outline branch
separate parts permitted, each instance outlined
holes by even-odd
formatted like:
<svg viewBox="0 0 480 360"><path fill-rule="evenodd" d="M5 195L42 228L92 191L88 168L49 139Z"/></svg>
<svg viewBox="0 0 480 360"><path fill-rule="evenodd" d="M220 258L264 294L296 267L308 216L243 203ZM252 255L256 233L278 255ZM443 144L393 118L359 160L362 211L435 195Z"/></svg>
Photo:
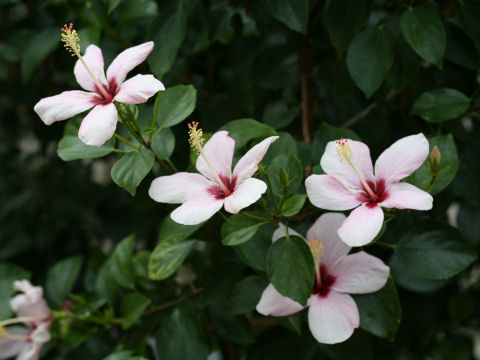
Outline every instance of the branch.
<svg viewBox="0 0 480 360"><path fill-rule="evenodd" d="M160 312L169 308L175 306L199 295L203 290L204 289L200 288L184 296L159 305L151 308L143 313L141 317L145 317L151 315L155 313Z"/></svg>

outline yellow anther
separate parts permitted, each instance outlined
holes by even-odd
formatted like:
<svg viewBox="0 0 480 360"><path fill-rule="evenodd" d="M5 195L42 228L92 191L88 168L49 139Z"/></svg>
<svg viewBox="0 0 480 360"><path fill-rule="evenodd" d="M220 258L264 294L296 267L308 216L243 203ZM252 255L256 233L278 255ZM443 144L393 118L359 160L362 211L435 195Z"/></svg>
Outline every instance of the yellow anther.
<svg viewBox="0 0 480 360"><path fill-rule="evenodd" d="M7 337L7 333L3 325L1 323L0 326L0 339L5 338Z"/></svg>
<svg viewBox="0 0 480 360"><path fill-rule="evenodd" d="M202 129L197 128L199 123L197 122L193 122L188 124L189 130L189 142L193 149L199 153L203 151L202 147L204 142Z"/></svg>
<svg viewBox="0 0 480 360"><path fill-rule="evenodd" d="M64 27L60 30L64 33L61 34L61 41L64 42L64 46L72 55L73 56L80 56L80 48L81 50L79 43L80 39L75 29L73 29L73 23L70 23L68 27L65 23Z"/></svg>
<svg viewBox="0 0 480 360"><path fill-rule="evenodd" d="M324 253L323 244L320 240L316 239L314 240L308 240L308 243L315 263L319 263L320 262L320 258L323 257Z"/></svg>
<svg viewBox="0 0 480 360"><path fill-rule="evenodd" d="M343 159L347 160L350 163L353 159L353 153L348 143L348 139L341 139L338 141L336 141L337 147L336 151L337 151L338 156L340 157L340 161L343 161Z"/></svg>

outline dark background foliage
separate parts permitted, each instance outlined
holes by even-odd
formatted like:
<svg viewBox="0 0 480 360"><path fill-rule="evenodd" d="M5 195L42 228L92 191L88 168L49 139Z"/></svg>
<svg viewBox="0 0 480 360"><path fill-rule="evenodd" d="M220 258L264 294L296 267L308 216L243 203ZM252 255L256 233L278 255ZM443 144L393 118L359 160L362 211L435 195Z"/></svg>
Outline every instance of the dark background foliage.
<svg viewBox="0 0 480 360"><path fill-rule="evenodd" d="M25 277L44 287L51 308L59 310L67 298L75 314L95 313L98 321L64 321L54 328L55 337L44 350L44 358L55 359L121 359L153 358L167 359L259 359L472 359L475 333L478 359L480 268L474 261L480 242L480 153L478 108L480 53L480 1L328 0L260 0L256 1L148 0L34 1L0 0L0 164L0 319L11 315L7 304L12 280ZM139 186L128 184L131 194L111 181L110 168L122 154L112 153L101 158L63 161L57 153L65 122L46 127L32 110L38 99L78 87L73 76L74 59L60 46L60 26L72 22L78 28L83 50L90 42L101 46L107 66L118 52L145 41L155 40L155 51L134 72L155 74L169 89L178 84L193 85L171 96L180 108L196 107L188 119L198 121L207 134L226 126L241 145L239 155L262 137L277 133L282 136L262 162L273 177L276 200L304 192L303 173L320 172L319 161L327 141L342 137L359 139L368 144L374 159L388 146L403 136L423 132L442 152L440 174L432 186L429 161L408 180L434 194L434 209L428 212L403 211L389 223L380 241L365 249L390 265L393 279L379 294L355 298L361 313L361 326L347 342L335 346L319 345L310 335L304 313L286 318L264 318L253 311L266 282L266 256L275 225L231 217L227 224L219 213L204 225L188 228L173 224L167 217L173 207L153 202L146 193L153 177L166 173L158 163ZM172 161L179 170L193 171L185 121L162 132L157 144L170 144L154 153ZM299 214L304 196L297 197L278 214L302 232L322 213L307 202ZM159 243L155 253L181 269L174 275L152 266L151 252ZM153 100L140 108L139 123L149 123L154 109ZM231 120L251 118L259 122L241 122L234 132ZM242 238L236 231L251 225L250 237ZM169 258L160 246L178 245ZM282 170L291 182L282 182Z"/></svg>

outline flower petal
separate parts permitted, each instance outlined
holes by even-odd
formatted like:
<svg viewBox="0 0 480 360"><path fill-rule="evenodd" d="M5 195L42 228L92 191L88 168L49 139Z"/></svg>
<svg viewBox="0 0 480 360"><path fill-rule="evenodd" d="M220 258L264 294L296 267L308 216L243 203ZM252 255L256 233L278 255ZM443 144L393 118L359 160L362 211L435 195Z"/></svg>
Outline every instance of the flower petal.
<svg viewBox="0 0 480 360"><path fill-rule="evenodd" d="M433 197L428 193L406 182L402 182L393 184L388 187L388 196L386 200L379 204L380 206L390 208L424 210L430 210L433 205Z"/></svg>
<svg viewBox="0 0 480 360"><path fill-rule="evenodd" d="M344 242L350 246L362 246L372 241L381 229L384 217L382 209L378 206L372 206L364 204L352 211L338 231L339 236Z"/></svg>
<svg viewBox="0 0 480 360"><path fill-rule="evenodd" d="M42 343L30 342L28 342L21 350L19 354L17 356L16 360L37 360L41 349L43 345Z"/></svg>
<svg viewBox="0 0 480 360"><path fill-rule="evenodd" d="M224 202L223 199L216 199L212 196L207 197L192 198L186 201L180 206L171 213L171 219L180 224L187 225L194 225L199 224L207 220L212 216L218 211L220 210Z"/></svg>
<svg viewBox="0 0 480 360"><path fill-rule="evenodd" d="M95 45L89 45L86 49L86 51L83 58L89 68L98 81L103 85L107 85L107 83L104 72L104 60L102 52L100 48ZM97 86L91 76L86 69L81 60L77 60L74 68L74 72L77 82L83 89L101 94L97 88Z"/></svg>
<svg viewBox="0 0 480 360"><path fill-rule="evenodd" d="M260 300L255 309L260 313L267 316L287 316L296 313L300 311L304 308L301 304L289 298L282 295L274 288L273 284L270 283L263 292Z"/></svg>
<svg viewBox="0 0 480 360"><path fill-rule="evenodd" d="M262 160L271 144L278 139L278 136L272 136L267 138L250 149L237 163L232 174L237 177L237 181L241 181L245 179L249 178L257 171L258 167L258 163Z"/></svg>
<svg viewBox="0 0 480 360"><path fill-rule="evenodd" d="M275 230L272 236L272 243L275 242L279 239L287 236L287 228L284 224L280 223L279 222L279 227ZM290 235L297 236L302 238L304 237L290 227L288 227L288 234Z"/></svg>
<svg viewBox="0 0 480 360"><path fill-rule="evenodd" d="M342 211L351 209L361 204L361 201L357 199L357 195L352 191L348 189L345 185L341 183L339 179L330 175L311 175L305 180L306 191L310 202L315 206L323 209L332 210L337 210Z"/></svg>
<svg viewBox="0 0 480 360"><path fill-rule="evenodd" d="M207 189L216 185L200 174L181 172L172 175L159 177L153 180L148 192L150 197L154 200L158 202L174 204L175 203L182 203L192 198L208 196L208 192Z"/></svg>
<svg viewBox="0 0 480 360"><path fill-rule="evenodd" d="M143 75L139 74L131 78L126 81L121 85L117 94L114 99L122 103L131 104L138 104L146 102L150 97L154 95L159 91L165 90L164 85L152 75Z"/></svg>
<svg viewBox="0 0 480 360"><path fill-rule="evenodd" d="M35 105L34 110L46 125L50 125L54 122L67 119L85 111L97 104L100 99L96 94L77 90L65 91L60 94L42 99Z"/></svg>
<svg viewBox="0 0 480 360"><path fill-rule="evenodd" d="M335 176L350 186L360 189L362 188L361 182L359 177L346 159L342 159L337 152L337 145L336 141L330 141L327 145L320 162L322 168L326 174ZM373 170L372 163L368 146L361 142L348 139L345 139L351 150L352 156L352 163L364 178L366 180L373 180Z"/></svg>
<svg viewBox="0 0 480 360"><path fill-rule="evenodd" d="M340 238L338 234L338 230L346 219L345 215L338 213L326 213L321 215L307 232L307 239L311 241L314 240L320 240L323 246L323 255L320 261L326 266L327 270L331 269L338 260L346 255L350 251L351 247L345 244Z"/></svg>
<svg viewBox="0 0 480 360"><path fill-rule="evenodd" d="M118 120L118 114L115 106L112 102L106 105L96 105L87 115L83 120L79 129L78 136L85 144L92 146L101 146L115 134L116 125Z"/></svg>
<svg viewBox="0 0 480 360"><path fill-rule="evenodd" d="M230 179L231 173L231 166L233 157L235 142L231 137L229 137L227 131L219 131L214 134L203 147L205 155L216 172L220 176ZM196 167L201 174L210 179L216 182L216 179L202 155L199 155L196 162ZM239 182L237 178L237 183Z"/></svg>
<svg viewBox="0 0 480 360"><path fill-rule="evenodd" d="M256 202L266 190L267 188L266 184L262 181L254 178L249 178L244 181L239 185L236 188L232 194L224 199L225 203L224 203L226 211L234 214L238 213L240 210Z"/></svg>
<svg viewBox="0 0 480 360"><path fill-rule="evenodd" d="M357 253L345 256L328 272L337 278L331 288L337 291L347 293L362 294L375 292L382 288L387 282L389 274L389 268L378 258L361 251Z"/></svg>
<svg viewBox="0 0 480 360"><path fill-rule="evenodd" d="M32 317L39 318L43 320L49 317L50 311L46 302L43 297L43 288L38 286L34 286L27 280L23 280L19 281L15 281L13 285L14 289L21 292L21 293L13 297L9 303L12 310L16 313L18 317ZM35 321L36 325L41 321Z"/></svg>
<svg viewBox="0 0 480 360"><path fill-rule="evenodd" d="M333 344L342 342L348 339L353 333L354 329L359 326L360 320L358 308L351 296L347 294L342 294L335 291L330 291L327 297L313 296L310 299L310 306L308 316L309 327L312 334L318 342L328 344Z"/></svg>
<svg viewBox="0 0 480 360"><path fill-rule="evenodd" d="M375 164L375 176L377 180L384 178L388 186L388 184L397 182L411 174L423 164L429 153L429 145L428 141L422 133L405 137L397 141L388 148L380 155Z"/></svg>
<svg viewBox="0 0 480 360"><path fill-rule="evenodd" d="M27 341L7 339L8 338L0 338L0 359L8 359L18 354L24 347L28 345ZM17 326L11 326L6 329L10 334L19 336L22 335L27 335L29 332L29 330L23 327Z"/></svg>
<svg viewBox="0 0 480 360"><path fill-rule="evenodd" d="M128 72L130 71L144 61L153 49L154 43L150 41L127 49L122 52L114 59L110 65L107 70L107 77L110 87L116 86L120 86L123 82Z"/></svg>

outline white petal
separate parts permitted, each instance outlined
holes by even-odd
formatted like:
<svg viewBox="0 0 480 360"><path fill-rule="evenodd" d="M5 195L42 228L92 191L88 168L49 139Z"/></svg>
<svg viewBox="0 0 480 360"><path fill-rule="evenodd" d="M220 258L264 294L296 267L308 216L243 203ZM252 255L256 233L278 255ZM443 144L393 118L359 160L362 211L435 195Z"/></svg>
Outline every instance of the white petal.
<svg viewBox="0 0 480 360"><path fill-rule="evenodd" d="M100 48L95 45L89 45L86 49L86 51L83 58L89 68L97 80L103 85L107 85L107 83L104 72L104 61L102 52ZM94 92L100 94L100 93L95 82L90 75L81 61L82 60L77 60L74 68L74 72L77 82L83 89Z"/></svg>
<svg viewBox="0 0 480 360"><path fill-rule="evenodd" d="M98 103L101 99L95 94L77 90L65 91L60 94L42 99L35 105L34 110L46 125L50 125L54 122L67 119L72 117L89 109Z"/></svg>
<svg viewBox="0 0 480 360"><path fill-rule="evenodd" d="M208 196L208 188L215 187L217 186L200 174L181 172L172 175L159 177L153 180L148 193L152 199L158 202L174 204L177 203L182 203L192 198Z"/></svg>
<svg viewBox="0 0 480 360"><path fill-rule="evenodd" d="M16 360L37 360L42 346L44 344L34 342L30 342L25 345L17 356Z"/></svg>
<svg viewBox="0 0 480 360"><path fill-rule="evenodd" d="M28 342L20 340L15 340L4 338L0 338L0 359L8 359L16 355L26 346L28 346ZM17 326L11 326L6 329L10 334L19 336L20 335L27 335L29 332L29 330L23 327Z"/></svg>
<svg viewBox="0 0 480 360"><path fill-rule="evenodd" d="M180 224L187 225L194 225L199 224L207 220L212 216L218 211L220 210L224 202L222 199L216 199L212 196L207 197L197 198L190 199L186 201L180 206L171 213L171 219Z"/></svg>
<svg viewBox="0 0 480 360"><path fill-rule="evenodd" d="M321 297L317 295L310 298L310 306L308 316L309 327L312 334L318 342L328 344L333 344L342 342L348 339L353 333L354 329L358 327L360 320L357 306L351 296L347 294L342 294L335 291L330 291L326 297Z"/></svg>
<svg viewBox="0 0 480 360"><path fill-rule="evenodd" d="M362 246L372 241L381 229L384 217L382 209L378 206L371 207L364 204L352 211L338 231L339 236L344 242L350 246Z"/></svg>
<svg viewBox="0 0 480 360"><path fill-rule="evenodd" d="M327 145L320 162L322 168L326 174L335 176L341 180L349 186L361 189L362 187L359 177L346 159L341 159L337 151L337 145L336 141L330 141ZM347 143L351 150L352 156L352 162L355 167L366 180L373 180L373 168L369 148L362 142L346 139Z"/></svg>
<svg viewBox="0 0 480 360"><path fill-rule="evenodd" d="M86 117L83 120L79 129L78 136L85 144L92 146L101 146L114 135L118 118L118 114L115 106L112 102L106 105L98 105L88 113Z"/></svg>
<svg viewBox="0 0 480 360"><path fill-rule="evenodd" d="M234 214L238 213L240 210L256 202L266 190L267 188L266 184L262 181L254 178L249 178L244 181L239 185L236 188L232 194L224 199L225 203L224 203L226 211Z"/></svg>
<svg viewBox="0 0 480 360"><path fill-rule="evenodd" d="M255 309L260 313L267 316L287 316L293 314L302 310L303 306L295 301L289 298L282 295L274 288L273 284L270 283L263 292L260 300Z"/></svg>
<svg viewBox="0 0 480 360"><path fill-rule="evenodd" d="M389 268L378 258L361 251L357 253L345 256L328 272L337 278L331 287L337 291L347 293L362 294L375 292L381 289L387 282L389 274Z"/></svg>
<svg viewBox="0 0 480 360"><path fill-rule="evenodd" d="M388 186L388 184L397 182L411 174L423 164L429 153L429 145L428 141L422 133L405 137L397 141L388 148L380 155L375 164L375 176L377 180L384 178Z"/></svg>
<svg viewBox="0 0 480 360"><path fill-rule="evenodd" d="M280 223L279 222L279 227L275 230L272 236L272 243L277 241L279 239L287 236L287 228L284 224ZM302 238L304 237L290 227L288 227L288 235L297 236Z"/></svg>
<svg viewBox="0 0 480 360"><path fill-rule="evenodd" d="M399 182L401 183L390 184L387 189L388 193L387 199L378 205L388 208L406 209L425 210L430 210L433 205L433 197L428 193L406 182Z"/></svg>
<svg viewBox="0 0 480 360"><path fill-rule="evenodd" d="M129 71L130 71L144 61L153 49L154 43L151 41L127 49L122 52L114 59L110 65L107 70L107 77L109 84L110 88L118 88L123 82L125 78Z"/></svg>
<svg viewBox="0 0 480 360"><path fill-rule="evenodd" d="M138 104L146 102L150 97L154 95L159 91L165 90L164 85L152 75L140 75L140 74L131 78L126 81L120 86L119 90L114 99L119 102L129 104Z"/></svg>
<svg viewBox="0 0 480 360"><path fill-rule="evenodd" d="M332 210L349 210L361 204L361 202L353 191L348 189L338 178L330 175L311 175L305 180L306 191L310 202L315 206L323 209Z"/></svg>
<svg viewBox="0 0 480 360"><path fill-rule="evenodd" d="M219 176L229 180L231 176L231 166L233 157L235 142L231 137L229 137L227 131L218 131L208 141L203 148L206 157ZM199 155L196 162L196 167L201 174L214 181L216 181L215 177L202 155Z"/></svg>
<svg viewBox="0 0 480 360"><path fill-rule="evenodd" d="M258 163L262 160L268 149L271 144L278 139L278 136L272 136L265 139L261 142L253 147L239 160L234 169L233 174L234 177L237 177L237 181L241 181L245 179L249 178L257 171L258 167Z"/></svg>

